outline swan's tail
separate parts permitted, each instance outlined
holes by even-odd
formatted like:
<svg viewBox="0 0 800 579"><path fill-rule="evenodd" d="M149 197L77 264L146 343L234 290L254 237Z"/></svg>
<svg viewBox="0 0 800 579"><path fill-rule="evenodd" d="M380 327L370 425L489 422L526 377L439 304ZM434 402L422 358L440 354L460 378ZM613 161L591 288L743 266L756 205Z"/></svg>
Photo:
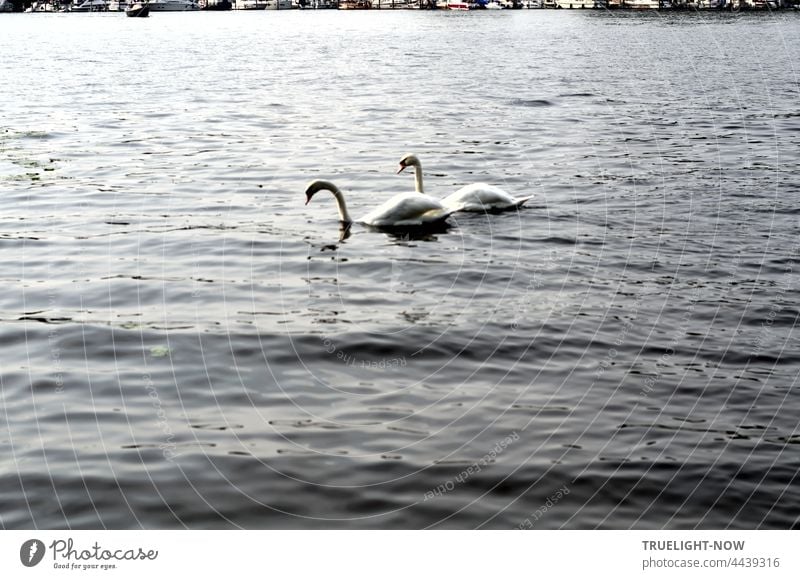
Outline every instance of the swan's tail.
<svg viewBox="0 0 800 579"><path fill-rule="evenodd" d="M438 223L443 222L451 215L458 210L454 208L446 207L442 209L437 209L431 210L422 215L422 219L423 223Z"/></svg>
<svg viewBox="0 0 800 579"><path fill-rule="evenodd" d="M536 196L532 195L526 197L518 198L515 203L515 207L518 208L520 207L528 201L534 198Z"/></svg>

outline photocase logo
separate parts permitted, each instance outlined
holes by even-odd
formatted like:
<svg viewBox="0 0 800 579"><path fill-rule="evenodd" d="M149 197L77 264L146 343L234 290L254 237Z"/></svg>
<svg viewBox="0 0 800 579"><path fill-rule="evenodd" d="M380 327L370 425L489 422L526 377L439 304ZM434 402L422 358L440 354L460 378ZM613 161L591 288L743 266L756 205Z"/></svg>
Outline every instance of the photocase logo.
<svg viewBox="0 0 800 579"><path fill-rule="evenodd" d="M45 546L43 542L37 539L30 539L23 543L20 549L20 559L23 565L27 567L33 567L40 563L45 554Z"/></svg>

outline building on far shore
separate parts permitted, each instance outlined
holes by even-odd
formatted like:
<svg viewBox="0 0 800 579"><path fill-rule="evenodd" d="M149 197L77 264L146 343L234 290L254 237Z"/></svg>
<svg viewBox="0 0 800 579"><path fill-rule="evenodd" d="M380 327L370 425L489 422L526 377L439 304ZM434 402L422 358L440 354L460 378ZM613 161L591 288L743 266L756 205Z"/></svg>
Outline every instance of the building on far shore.
<svg viewBox="0 0 800 579"><path fill-rule="evenodd" d="M634 9L658 9L661 7L660 4L664 0L625 0L623 5L627 8Z"/></svg>
<svg viewBox="0 0 800 579"><path fill-rule="evenodd" d="M156 5L170 5L166 10L250 10L327 9L353 10L410 8L451 10L517 8L628 10L732 11L769 11L783 9L800 10L800 0L168 0L144 0L151 2L151 10ZM53 12L122 11L134 0L0 0L0 12Z"/></svg>
<svg viewBox="0 0 800 579"><path fill-rule="evenodd" d="M600 3L596 0L556 0L556 3L559 8L566 9L588 9L598 7Z"/></svg>

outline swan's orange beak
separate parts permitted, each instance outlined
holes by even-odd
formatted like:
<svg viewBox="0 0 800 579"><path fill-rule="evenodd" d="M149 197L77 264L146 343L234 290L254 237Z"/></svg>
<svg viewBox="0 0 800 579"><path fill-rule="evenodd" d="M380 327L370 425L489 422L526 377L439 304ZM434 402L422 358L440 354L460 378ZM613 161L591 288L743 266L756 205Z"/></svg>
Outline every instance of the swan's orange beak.
<svg viewBox="0 0 800 579"><path fill-rule="evenodd" d="M403 172L406 167L406 165L404 164L400 164L398 170L397 169L397 174Z"/></svg>

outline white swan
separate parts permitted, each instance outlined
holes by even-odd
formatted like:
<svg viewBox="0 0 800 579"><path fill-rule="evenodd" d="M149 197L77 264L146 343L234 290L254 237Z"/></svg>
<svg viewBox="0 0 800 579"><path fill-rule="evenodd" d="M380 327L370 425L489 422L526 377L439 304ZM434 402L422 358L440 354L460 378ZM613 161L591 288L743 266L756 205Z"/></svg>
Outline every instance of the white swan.
<svg viewBox="0 0 800 579"><path fill-rule="evenodd" d="M476 212L495 212L518 208L534 196L518 198L513 197L498 187L484 183L476 183L461 188L441 201L442 205L446 208L453 211ZM424 192L423 188L422 171L421 163L416 155L410 154L405 156L400 160L399 173L409 166L413 166L415 171L415 180L416 190L419 194Z"/></svg>
<svg viewBox="0 0 800 579"><path fill-rule="evenodd" d="M368 213L357 221L373 227L414 227L437 224L442 222L453 212L444 207L437 199L420 193L402 193L394 196ZM340 221L348 225L354 221L349 215L343 193L338 187L329 181L315 180L308 184L305 192L307 205L316 193L323 190L330 191L336 200Z"/></svg>

